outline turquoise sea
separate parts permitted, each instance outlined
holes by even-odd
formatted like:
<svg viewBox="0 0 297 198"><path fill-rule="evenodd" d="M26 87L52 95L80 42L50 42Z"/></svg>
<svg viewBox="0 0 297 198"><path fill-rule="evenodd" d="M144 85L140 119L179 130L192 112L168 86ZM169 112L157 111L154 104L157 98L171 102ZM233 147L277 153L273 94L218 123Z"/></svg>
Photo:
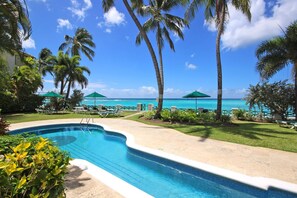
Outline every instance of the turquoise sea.
<svg viewBox="0 0 297 198"><path fill-rule="evenodd" d="M156 99L148 98L110 98L98 99L97 97L96 101L93 99L88 99L90 98L83 100L82 104L90 106L93 106L96 102L96 105L113 106L120 105L128 107L136 107L139 103L143 104L147 107L148 104L152 104L157 107L157 103ZM163 106L165 108L172 108L170 107L175 106L179 109L195 109L195 99L164 99ZM230 110L233 108L237 108L244 109L248 110L248 104L247 106L245 100L241 99L223 99L222 104L222 109L225 110ZM216 99L198 99L197 102L197 108L202 108L211 110L215 110L216 109L217 101Z"/></svg>

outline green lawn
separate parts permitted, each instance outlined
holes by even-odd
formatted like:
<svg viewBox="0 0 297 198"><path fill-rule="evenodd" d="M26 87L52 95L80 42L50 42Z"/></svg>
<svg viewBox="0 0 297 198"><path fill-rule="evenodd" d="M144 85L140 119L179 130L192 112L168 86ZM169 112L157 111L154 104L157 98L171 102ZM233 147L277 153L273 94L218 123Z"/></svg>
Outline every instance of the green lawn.
<svg viewBox="0 0 297 198"><path fill-rule="evenodd" d="M281 127L276 124L268 123L263 123L249 122L237 121L231 126L223 126L197 125L175 124L157 122L153 122L146 120L138 119L139 115L138 115L127 118L133 120L141 122L152 125L157 125L169 128L171 128L186 134L201 137L201 141L205 141L207 138L254 146L264 147L287 151L293 152L297 152L297 132L293 129L285 128ZM81 118L85 115L79 114L70 113L60 114L54 114L50 115L33 113L29 113L27 114L13 114L5 115L6 121L12 124L16 123L32 121L54 119L62 119ZM121 113L121 117L129 115L136 113L134 112L125 111ZM90 115L95 118L99 118L99 115Z"/></svg>
<svg viewBox="0 0 297 198"><path fill-rule="evenodd" d="M4 115L6 121L11 124L16 123L25 122L42 120L59 119L65 119L78 118L82 118L86 116L86 115L81 114L77 114L70 112L66 113L52 114L44 114L30 113L26 113L10 114ZM133 111L124 111L120 113L120 117L122 117L136 113ZM99 118L101 116L97 115L91 115L91 117L95 118ZM111 117L113 116L109 116L107 117Z"/></svg>
<svg viewBox="0 0 297 198"><path fill-rule="evenodd" d="M204 141L209 138L219 140L242 144L269 148L287 151L293 152L297 152L297 133L294 129L286 128L281 127L276 124L272 123L262 123L242 121L236 121L233 126L218 126L196 125L176 124L151 122L151 121L141 119L137 118L140 116L134 116L127 119L129 119L141 122L152 125L156 125L174 129L183 133L190 135L197 136L201 137L201 141Z"/></svg>

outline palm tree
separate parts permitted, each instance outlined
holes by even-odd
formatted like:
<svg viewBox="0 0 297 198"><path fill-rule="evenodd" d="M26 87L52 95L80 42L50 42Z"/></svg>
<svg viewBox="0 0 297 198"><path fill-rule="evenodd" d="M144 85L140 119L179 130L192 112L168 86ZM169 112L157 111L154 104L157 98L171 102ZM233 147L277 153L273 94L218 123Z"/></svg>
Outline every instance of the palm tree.
<svg viewBox="0 0 297 198"><path fill-rule="evenodd" d="M231 3L236 9L241 11L242 13L246 15L249 21L251 20L250 5L250 0L196 0L192 0L190 3L188 8L186 12L186 19L194 19L196 10L201 6L205 6L205 17L207 21L215 20L216 25L217 29L216 46L216 51L217 73L218 84L217 99L217 106L216 119L219 120L221 119L222 109L222 67L220 51L220 45L221 37L224 32L225 28L225 24L227 23L228 14L228 4Z"/></svg>
<svg viewBox="0 0 297 198"><path fill-rule="evenodd" d="M46 59L46 63L50 64L52 67L53 68L54 82L55 87L57 88L60 82L60 94L62 95L64 91L65 85L66 87L66 78L65 80L66 72L66 68L67 60L66 62L67 57L69 59L68 55L65 54L61 51L59 51L57 56L52 55L50 56Z"/></svg>
<svg viewBox="0 0 297 198"><path fill-rule="evenodd" d="M17 51L19 53L22 49L22 40L25 40L29 38L31 34L31 24L29 19L28 14L27 8L25 0L20 1L18 0L1 0L0 5L0 52L6 51L7 52L13 54Z"/></svg>
<svg viewBox="0 0 297 198"><path fill-rule="evenodd" d="M292 72L294 77L295 89L295 115L297 115L297 56L297 20L291 24L284 32L284 36L279 36L274 38L270 40L265 41L259 45L256 51L256 55L258 59L257 66L256 65L257 70L260 74L263 79L268 79L281 70L285 67L291 64L293 65Z"/></svg>
<svg viewBox="0 0 297 198"><path fill-rule="evenodd" d="M66 83L68 83L68 86L66 94L66 99L68 99L70 94L70 89L75 87L75 83L78 83L80 86L81 84L82 89L86 87L88 84L88 79L84 76L84 72L88 73L90 76L90 71L87 67L79 65L81 60L80 56L78 56L76 55L67 60L66 70L65 73L67 77L66 78Z"/></svg>
<svg viewBox="0 0 297 198"><path fill-rule="evenodd" d="M49 64L46 60L51 56L52 56L52 51L47 48L43 48L40 52L38 56L37 64L39 72L44 76L46 75L46 72L50 72L51 74L52 68L51 64L50 66Z"/></svg>
<svg viewBox="0 0 297 198"><path fill-rule="evenodd" d="M68 36L70 35L65 35L65 42L60 45L59 50L66 50L66 54L71 54L71 56L78 55L80 56L80 52L81 52L86 55L88 59L92 61L94 56L95 56L95 53L92 48L95 48L96 46L94 42L93 43L93 38L91 34L84 28L78 28L75 33L74 37Z"/></svg>
<svg viewBox="0 0 297 198"><path fill-rule="evenodd" d="M90 71L87 67L78 65L80 64L81 57L80 59L80 57L76 55L72 57L70 57L66 54L65 54L61 51L59 51L57 56L50 56L47 60L47 62L52 64L53 66L54 78L54 83L56 88L60 83L60 92L61 96L63 94L66 87L67 87L66 94L65 98L68 99L70 92L71 87L74 87L76 82L82 86L82 88L86 87L88 83L88 79L84 76L84 72L86 72L90 75Z"/></svg>
<svg viewBox="0 0 297 198"><path fill-rule="evenodd" d="M179 38L184 39L183 32L183 28L188 25L185 20L177 16L169 14L172 9L180 4L180 1L172 0L151 0L147 6L141 6L138 11L142 16L147 16L151 17L143 24L143 29L147 32L156 30L156 37L158 49L159 61L159 68L161 79L161 83L162 89L160 95L158 108L156 114L156 118L158 118L160 113L162 110L163 103L164 83L164 74L163 63L162 50L164 46L164 37L169 44L170 48L175 52L174 44L170 36L168 29L176 34ZM140 44L143 38L140 32L136 38L136 44Z"/></svg>

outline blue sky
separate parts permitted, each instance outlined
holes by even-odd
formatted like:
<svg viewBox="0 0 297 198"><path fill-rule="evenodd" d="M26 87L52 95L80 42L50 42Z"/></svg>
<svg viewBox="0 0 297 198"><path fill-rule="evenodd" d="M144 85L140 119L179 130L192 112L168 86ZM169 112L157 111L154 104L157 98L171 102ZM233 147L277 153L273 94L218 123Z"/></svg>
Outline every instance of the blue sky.
<svg viewBox="0 0 297 198"><path fill-rule="evenodd" d="M84 27L92 34L96 47L95 51L96 55L92 62L82 55L81 65L88 66L91 71L88 87L82 91L88 93L96 91L108 97L124 97L141 98L145 97L154 98L158 95L155 73L149 53L144 42L139 46L135 46L135 40L138 30L124 7L122 1L115 1L117 5L104 15L101 5L101 1L95 0L27 0L29 15L33 28L32 38L22 43L25 51L37 57L42 48L48 48L56 55L60 45L64 40L66 34L73 36L77 27ZM256 62L255 49L263 41L282 34L281 28L285 29L290 23L297 19L297 0L251 0L252 19L251 23L239 12L229 5L230 18L223 36L221 53L223 68L223 98L239 98L244 96L250 84L254 85L259 82L260 78L255 68ZM165 75L165 97L172 98L178 98L190 92L197 90L206 93L212 97L216 97L217 87L215 47L216 32L213 23L206 23L204 19L203 8L197 14L195 19L190 23L190 29L184 29L184 40L179 39L172 33L175 46L175 52L170 50L166 43L163 52ZM291 66L289 66L274 77L271 81L291 79ZM55 89L51 75L44 77L44 92ZM173 11L175 15L183 16L185 8L180 8ZM151 41L155 43L154 34L149 34Z"/></svg>

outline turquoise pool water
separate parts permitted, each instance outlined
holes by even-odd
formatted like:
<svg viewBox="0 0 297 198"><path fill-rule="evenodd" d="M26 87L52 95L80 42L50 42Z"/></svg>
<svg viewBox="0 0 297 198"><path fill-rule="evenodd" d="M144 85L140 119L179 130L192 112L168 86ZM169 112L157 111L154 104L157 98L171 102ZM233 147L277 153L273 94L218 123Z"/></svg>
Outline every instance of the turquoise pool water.
<svg viewBox="0 0 297 198"><path fill-rule="evenodd" d="M129 148L125 144L126 138L122 135L117 133L104 131L101 127L94 125L89 125L70 124L66 125L61 125L38 127L27 129L13 131L12 134L23 132L33 132L43 137L53 140L61 149L69 152L72 158L77 158L86 160L122 179L140 189L155 197L203 197L207 198L214 197L239 197L243 198L260 197L297 197L297 195L288 193L280 190L275 189L263 190L221 177L184 165L139 151Z"/></svg>

